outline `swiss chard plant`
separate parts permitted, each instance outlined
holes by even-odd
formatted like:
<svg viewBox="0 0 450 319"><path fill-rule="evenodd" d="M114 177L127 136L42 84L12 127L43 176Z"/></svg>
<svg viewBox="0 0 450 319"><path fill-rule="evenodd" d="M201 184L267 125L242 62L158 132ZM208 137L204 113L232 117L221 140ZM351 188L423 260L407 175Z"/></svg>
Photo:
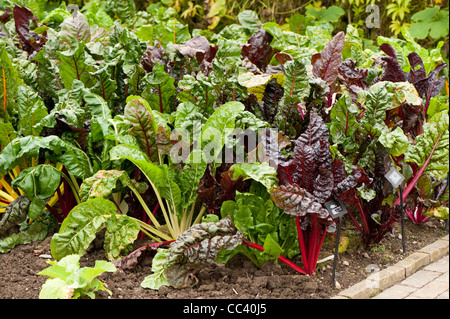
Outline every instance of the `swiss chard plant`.
<svg viewBox="0 0 450 319"><path fill-rule="evenodd" d="M350 218L368 247L379 242L400 218L400 199L384 176L393 166L405 176L404 202L409 202L405 212L416 222L446 217L448 198L448 70L442 53L443 41L429 51L413 40L419 38L417 26L432 22L419 13L411 29L401 28L402 39L379 37L375 43L364 38L364 32L350 24L345 31L334 33L330 23L343 13L337 8L307 11L307 17L296 13L283 26L273 22L263 23L253 10L240 13L234 23L216 29L218 21L208 30L193 29L182 23L176 10L160 3L150 5L146 11L138 11L134 1L90 1L77 11L63 3L54 8L38 5L42 1L31 1L28 8L6 0L0 15L0 247L5 252L18 244L40 239L57 228L50 245L54 259L83 254L99 233L103 232L106 257L124 268L132 267L146 250L156 251L152 274L142 285L154 288L164 284L182 288L196 283L195 273L205 262L224 261L241 252L259 266L267 260L279 260L302 274L313 274L325 236L335 230L335 222L323 206L328 200L340 198L347 204ZM130 253L131 243L146 236L154 242ZM301 253L302 268L289 260ZM258 144L251 144L248 132L259 137ZM435 34L440 33L433 28L421 30Z"/></svg>
<svg viewBox="0 0 450 319"><path fill-rule="evenodd" d="M105 272L115 272L116 268L112 263L100 260L96 261L94 267L80 267L79 263L80 255L69 255L58 261L47 261L51 266L38 273L40 275L49 277L43 285L39 295L39 299L77 299L87 296L95 300L95 292L103 290L112 295L111 291L107 289L106 284L96 278Z"/></svg>

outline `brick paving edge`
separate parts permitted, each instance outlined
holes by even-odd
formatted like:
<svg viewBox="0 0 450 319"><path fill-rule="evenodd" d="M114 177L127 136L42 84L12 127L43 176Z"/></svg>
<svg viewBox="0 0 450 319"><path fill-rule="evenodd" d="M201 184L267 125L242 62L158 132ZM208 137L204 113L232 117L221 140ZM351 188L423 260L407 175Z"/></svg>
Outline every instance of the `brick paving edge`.
<svg viewBox="0 0 450 319"><path fill-rule="evenodd" d="M364 280L342 291L330 299L369 299L385 289L390 287L411 275L420 269L437 260L449 254L449 235L446 235L433 243L407 256L402 260L397 263L369 276Z"/></svg>

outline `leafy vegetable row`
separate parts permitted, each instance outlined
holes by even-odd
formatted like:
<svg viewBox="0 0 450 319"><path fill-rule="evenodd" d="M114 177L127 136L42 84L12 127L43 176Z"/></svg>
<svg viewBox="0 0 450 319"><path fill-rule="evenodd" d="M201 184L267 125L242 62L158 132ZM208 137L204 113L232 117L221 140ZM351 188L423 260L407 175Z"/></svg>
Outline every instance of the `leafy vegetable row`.
<svg viewBox="0 0 450 319"><path fill-rule="evenodd" d="M3 14L1 20L7 33L0 38L1 75L0 142L1 203L6 204L0 220L0 251L8 251L18 244L41 238L57 228L51 243L52 256L58 260L73 254L83 254L101 230L105 230L104 246L107 258L125 269L133 268L143 251L157 249L152 274L142 286L156 288L163 284L185 287L196 283L192 273L205 262L218 261L225 262L238 253L244 254L258 266L268 260L280 260L301 273L313 275L322 244L327 234L335 231L335 222L323 204L334 198L341 198L349 208L349 217L361 234L367 248L380 241L400 217L399 199L384 175L393 166L407 178L404 199L411 199L408 214L417 221L425 219L420 214L444 218L448 215L448 120L448 94L442 93L448 73L439 48L430 50L419 47L403 28L405 41L380 37L376 46L364 40L360 31L349 24L346 33L340 32L333 36L329 25L308 26L304 34L282 28L276 23L262 23L252 11L244 11L238 17L239 24L229 25L216 35L196 30L193 34L177 20L174 12L157 6L129 25L107 18L106 8L91 6L69 13L64 4L39 20L29 9L17 5ZM257 134L259 145L253 145L243 136L216 136L235 129ZM149 236L155 243L128 254L132 243L141 236ZM300 253L303 261L302 268L288 260ZM23 226L19 235L7 235L18 224ZM224 161L226 153L234 155L232 163Z"/></svg>

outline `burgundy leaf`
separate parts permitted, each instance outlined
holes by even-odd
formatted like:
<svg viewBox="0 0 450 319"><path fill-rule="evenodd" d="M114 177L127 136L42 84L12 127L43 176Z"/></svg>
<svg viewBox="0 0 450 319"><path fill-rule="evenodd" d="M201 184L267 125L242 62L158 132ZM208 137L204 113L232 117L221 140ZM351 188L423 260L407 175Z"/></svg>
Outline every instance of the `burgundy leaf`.
<svg viewBox="0 0 450 319"><path fill-rule="evenodd" d="M288 61L292 61L293 59L291 55L287 53L281 52L274 54L275 59L281 64L283 64L287 62Z"/></svg>
<svg viewBox="0 0 450 319"><path fill-rule="evenodd" d="M271 59L274 54L274 51L270 44L273 38L271 34L260 28L257 32L250 37L246 44L245 43L242 47L241 55L248 58L250 62L256 65L261 70L265 71L267 66L270 62Z"/></svg>
<svg viewBox="0 0 450 319"><path fill-rule="evenodd" d="M389 56L383 56L374 61L374 65L380 65L383 69L383 73L380 80L382 81L399 82L405 82L409 76L403 70L397 59L397 56L394 48L390 45L384 42L379 48Z"/></svg>
<svg viewBox="0 0 450 319"><path fill-rule="evenodd" d="M1 16L0 14L0 22L4 24L8 22L11 18L11 13L12 13L11 9L7 8Z"/></svg>
<svg viewBox="0 0 450 319"><path fill-rule="evenodd" d="M403 121L402 124L402 129L405 134L410 134L413 139L421 133L423 125L425 122L425 114L421 105L413 105L409 103L404 103L401 107L401 112Z"/></svg>
<svg viewBox="0 0 450 319"><path fill-rule="evenodd" d="M297 184L301 187L305 188L306 190L313 191L314 187L314 181L318 173L314 150L313 148L306 144L295 141L295 146L293 154L293 160L290 166L286 167L289 172L291 176L292 182Z"/></svg>
<svg viewBox="0 0 450 319"><path fill-rule="evenodd" d="M141 64L145 71L148 73L152 72L153 68L154 67L156 62L157 62L162 65L166 65L169 61L168 55L167 55L165 50L162 46L158 41L157 41L156 40L154 46L148 46L146 50L141 58Z"/></svg>
<svg viewBox="0 0 450 319"><path fill-rule="evenodd" d="M429 102L431 98L438 95L444 86L445 80L444 76L440 77L439 76L440 71L448 65L445 63L439 65L433 70L428 74L428 76L414 83L413 83L420 96L424 98L426 102L425 103L425 107L424 111L426 115L426 113L428 108Z"/></svg>
<svg viewBox="0 0 450 319"><path fill-rule="evenodd" d="M321 167L318 169L319 173L314 183L314 189L313 194L316 198L319 203L324 203L330 199L334 186L334 182L333 173L329 170L325 168Z"/></svg>
<svg viewBox="0 0 450 319"><path fill-rule="evenodd" d="M333 37L323 49L321 52L316 54L312 56L311 63L313 67L313 74L317 77L322 79L326 81L330 86L334 83L338 76L338 69L342 61L342 52L344 47L345 39L345 34L341 31Z"/></svg>
<svg viewBox="0 0 450 319"><path fill-rule="evenodd" d="M260 109L264 119L265 120L270 123L273 123L275 116L278 111L278 103L284 94L284 89L281 85L277 83L276 79L272 79L266 86L263 96L263 105Z"/></svg>
<svg viewBox="0 0 450 319"><path fill-rule="evenodd" d="M340 80L347 88L350 94L351 99L356 103L358 91L367 90L368 86L366 80L368 74L368 70L356 68L356 65L354 61L350 59L345 59L339 67L339 72L338 76Z"/></svg>
<svg viewBox="0 0 450 319"><path fill-rule="evenodd" d="M411 68L408 81L411 83L414 83L425 78L426 77L426 73L425 68L423 62L421 58L416 52L413 52L408 55L408 58Z"/></svg>
<svg viewBox="0 0 450 319"><path fill-rule="evenodd" d="M30 22L33 21L38 26L38 21L31 11L25 7L22 7L18 5L14 6L13 13L15 24L15 28L18 35L22 50L26 51L30 56L35 52L41 50L47 40L46 35L40 35L30 30Z"/></svg>
<svg viewBox="0 0 450 319"><path fill-rule="evenodd" d="M326 138L328 140L329 136L328 129L323 120L318 114L314 112L310 112L310 122L306 131L297 138L297 141L311 146L319 142L322 137Z"/></svg>
<svg viewBox="0 0 450 319"><path fill-rule="evenodd" d="M343 181L346 177L346 173L345 166L344 162L343 162L336 159L333 161L332 170L334 178L334 181L336 185Z"/></svg>
<svg viewBox="0 0 450 319"><path fill-rule="evenodd" d="M326 227L328 232L334 232L336 226L328 211L318 202L316 197L307 191L297 185L294 184L290 185L284 185L272 188L270 192L272 199L278 207L284 210L284 212L290 215L297 216L301 219L301 227L305 230L308 226L312 224L311 220L312 214L316 214L318 222Z"/></svg>
<svg viewBox="0 0 450 319"><path fill-rule="evenodd" d="M331 154L328 134L325 134L320 137L318 144L317 142L314 147L315 153L315 157L318 167L322 167L331 170L332 168L332 154Z"/></svg>
<svg viewBox="0 0 450 319"><path fill-rule="evenodd" d="M212 67L212 62L218 50L218 46L211 46L209 42L206 37L202 36L197 36L187 41L185 44L176 45L179 51L183 56L187 56L191 58L196 58L199 65L201 71L206 75L208 74Z"/></svg>
<svg viewBox="0 0 450 319"><path fill-rule="evenodd" d="M215 174L211 171L211 166L209 165L204 175L201 179L197 191L198 196L205 204L207 208L213 211L217 214L219 214L223 202L234 199L237 191L244 191L248 188L248 183L243 181L243 176L239 176L237 179L233 179L233 175L234 171L228 171L228 164L223 163L220 167L216 168Z"/></svg>
<svg viewBox="0 0 450 319"><path fill-rule="evenodd" d="M350 175L343 180L337 184L333 191L334 191L335 195L339 197L340 196L351 189L354 189L364 183L370 183L373 181L367 175L364 170L359 167L355 166L351 175Z"/></svg>

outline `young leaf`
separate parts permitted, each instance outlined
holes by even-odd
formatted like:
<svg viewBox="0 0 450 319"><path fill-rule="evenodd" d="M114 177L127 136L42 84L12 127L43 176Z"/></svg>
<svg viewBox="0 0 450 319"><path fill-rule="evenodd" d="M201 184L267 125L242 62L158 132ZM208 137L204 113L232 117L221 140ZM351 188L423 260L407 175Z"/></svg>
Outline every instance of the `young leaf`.
<svg viewBox="0 0 450 319"><path fill-rule="evenodd" d="M61 25L61 29L59 35L62 42L68 44L69 48L74 47L76 48L78 42L82 42L86 43L90 42L91 38L90 26L85 16L81 12L77 10L73 15L65 19Z"/></svg>
<svg viewBox="0 0 450 319"><path fill-rule="evenodd" d="M173 97L175 94L175 87L174 85L175 79L168 74L164 70L164 65L160 64L156 62L152 69L152 72L147 74L142 81L148 85L146 87L142 93L143 98L147 100L151 109L156 110L162 113L170 113L173 109Z"/></svg>

